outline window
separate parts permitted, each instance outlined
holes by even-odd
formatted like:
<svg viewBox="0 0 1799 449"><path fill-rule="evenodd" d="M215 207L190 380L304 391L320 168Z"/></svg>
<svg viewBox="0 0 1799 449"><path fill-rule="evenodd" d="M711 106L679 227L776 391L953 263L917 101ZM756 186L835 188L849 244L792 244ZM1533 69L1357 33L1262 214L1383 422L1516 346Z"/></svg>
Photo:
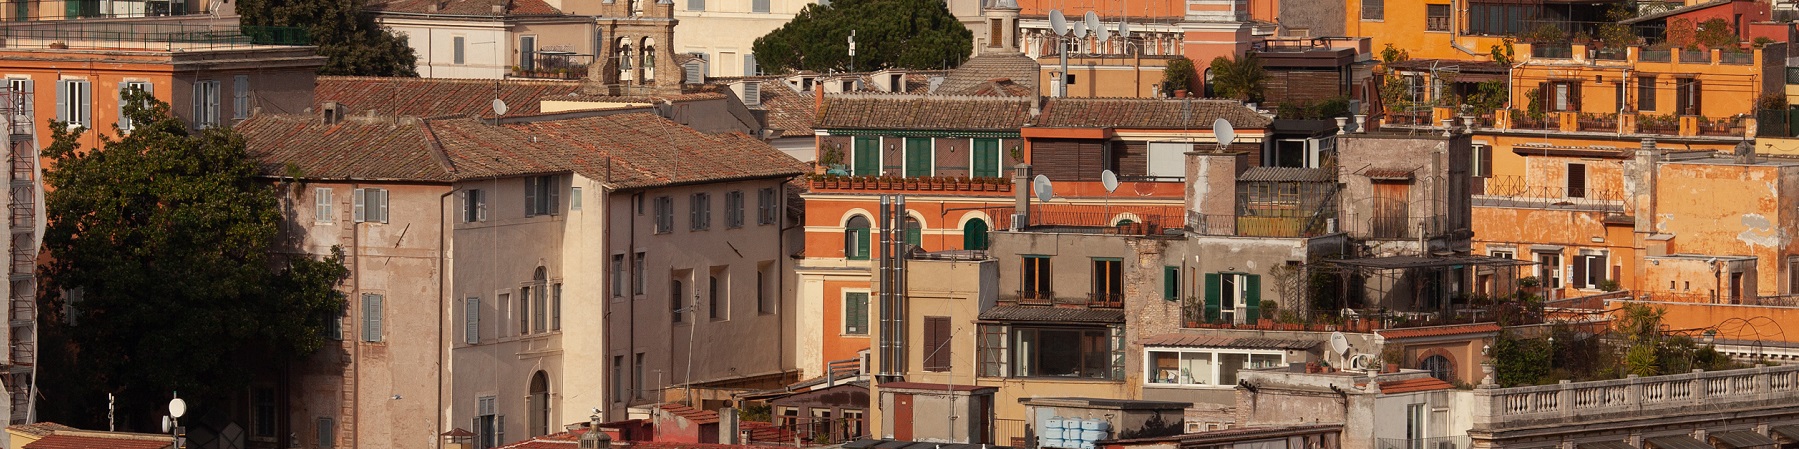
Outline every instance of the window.
<svg viewBox="0 0 1799 449"><path fill-rule="evenodd" d="M321 417L316 420L317 424L316 428L317 432L316 437L316 446L322 449L329 449L335 447L335 438L334 419L327 417Z"/></svg>
<svg viewBox="0 0 1799 449"><path fill-rule="evenodd" d="M1123 298L1122 259L1114 258L1093 258L1092 265L1091 302L1101 304L1121 303Z"/></svg>
<svg viewBox="0 0 1799 449"><path fill-rule="evenodd" d="M219 109L220 95L220 82L216 80L204 80L194 82L192 95L193 105L193 122L195 127L203 128L218 125L220 117Z"/></svg>
<svg viewBox="0 0 1799 449"><path fill-rule="evenodd" d="M487 220L486 199L483 191L479 189L469 189L465 194L462 214L465 222L471 223L476 222L483 222Z"/></svg>
<svg viewBox="0 0 1799 449"><path fill-rule="evenodd" d="M727 228L741 228L744 220L744 196L742 190L735 190L727 192L725 204L727 215Z"/></svg>
<svg viewBox="0 0 1799 449"><path fill-rule="evenodd" d="M724 297L722 291L725 287L721 281L722 271L715 269L708 278L708 284L709 318L713 320L723 320L728 318L728 298Z"/></svg>
<svg viewBox="0 0 1799 449"><path fill-rule="evenodd" d="M570 210L575 211L581 210L583 201L582 192L583 191L582 187L575 186L570 188L571 197L570 200Z"/></svg>
<svg viewBox="0 0 1799 449"><path fill-rule="evenodd" d="M249 78L247 75L238 75L234 77L234 88L233 119L241 120L249 118L252 111Z"/></svg>
<svg viewBox="0 0 1799 449"><path fill-rule="evenodd" d="M340 341L344 339L344 326L348 309L347 305L339 310L337 314L330 319L327 324L326 337L335 341Z"/></svg>
<svg viewBox="0 0 1799 449"><path fill-rule="evenodd" d="M903 233L904 243L909 247L921 247L922 225L920 221L912 217L907 217L904 222L904 229Z"/></svg>
<svg viewBox="0 0 1799 449"><path fill-rule="evenodd" d="M774 224L777 219L777 215L779 204L775 188L763 188L758 191L759 195L759 210L758 225L765 225Z"/></svg>
<svg viewBox="0 0 1799 449"><path fill-rule="evenodd" d="M1427 4L1427 14L1426 31L1449 31L1450 17L1450 5L1446 4Z"/></svg>
<svg viewBox="0 0 1799 449"><path fill-rule="evenodd" d="M134 125L126 111L127 99L131 93L135 90L148 94L152 91L153 86L150 82L136 81L121 82L121 88L119 94L118 127L123 131L129 131L133 129ZM146 101L140 103L142 107L148 107L150 102Z"/></svg>
<svg viewBox="0 0 1799 449"><path fill-rule="evenodd" d="M1046 301L1053 299L1052 281L1053 275L1050 269L1050 256L1036 256L1028 255L1023 257L1022 275L1023 283L1020 295L1022 299L1030 299Z"/></svg>
<svg viewBox="0 0 1799 449"><path fill-rule="evenodd" d="M1557 289L1562 288L1562 284L1560 254L1556 252L1537 252L1536 256L1538 264L1538 277L1541 286L1551 289Z"/></svg>
<svg viewBox="0 0 1799 449"><path fill-rule="evenodd" d="M479 297L472 296L465 299L464 322L465 343L471 345L480 344L480 338L479 327L481 308L481 302Z"/></svg>
<svg viewBox="0 0 1799 449"><path fill-rule="evenodd" d="M999 377L1007 375L1009 371L1008 345L1009 340L1007 327L1000 325L980 325L977 329L978 334L977 339L978 375L986 377Z"/></svg>
<svg viewBox="0 0 1799 449"><path fill-rule="evenodd" d="M997 178L1000 172L999 139L978 138L973 140L971 147L972 167L971 177Z"/></svg>
<svg viewBox="0 0 1799 449"><path fill-rule="evenodd" d="M1409 442L1415 442L1419 444L1409 444L1407 449L1424 449L1421 447L1411 447L1414 446L1421 446L1425 440L1426 430L1426 410L1429 404L1408 404L1406 407L1406 437Z"/></svg>
<svg viewBox="0 0 1799 449"><path fill-rule="evenodd" d="M654 207L654 233L661 234L672 232L673 226L673 205L672 198L668 196L660 196L655 198Z"/></svg>
<svg viewBox="0 0 1799 449"><path fill-rule="evenodd" d="M632 386L633 396L640 399L644 397L645 389L644 383L646 378L645 372L646 368L645 357L645 353L640 352L634 355Z"/></svg>
<svg viewBox="0 0 1799 449"><path fill-rule="evenodd" d="M1478 178L1488 178L1492 176L1492 165L1493 161L1492 152L1492 147L1484 144L1477 144L1472 146L1473 160L1470 169L1470 176Z"/></svg>
<svg viewBox="0 0 1799 449"><path fill-rule="evenodd" d="M503 326L505 322L505 313L507 309L511 304L510 300L511 296L509 293L502 293L497 295L495 304L497 309L496 314L496 337L508 335Z"/></svg>
<svg viewBox="0 0 1799 449"><path fill-rule="evenodd" d="M710 197L709 193L700 192L692 194L690 200L690 231L697 231L710 229Z"/></svg>
<svg viewBox="0 0 1799 449"><path fill-rule="evenodd" d="M904 177L927 177L933 175L933 140L929 138L905 138L905 156Z"/></svg>
<svg viewBox="0 0 1799 449"><path fill-rule="evenodd" d="M1384 0L1363 0L1361 11L1361 20L1384 20Z"/></svg>
<svg viewBox="0 0 1799 449"><path fill-rule="evenodd" d="M314 201L315 223L333 223L335 219L333 208L332 196L333 190L330 188L315 188L314 195Z"/></svg>
<svg viewBox="0 0 1799 449"><path fill-rule="evenodd" d="M950 370L952 361L952 335L951 322L949 317L926 316L924 320L924 346L920 349L924 352L923 363L923 370L933 372L945 372Z"/></svg>
<svg viewBox="0 0 1799 449"><path fill-rule="evenodd" d="M977 219L969 219L963 226L963 248L969 250L985 250L989 248L988 239L988 232L989 228L985 220Z"/></svg>
<svg viewBox="0 0 1799 449"><path fill-rule="evenodd" d="M503 434L504 428L503 416L496 415L496 398L492 396L482 396L477 399L477 415L474 419L473 426L477 434L476 449L492 449L505 440Z"/></svg>
<svg viewBox="0 0 1799 449"><path fill-rule="evenodd" d="M1572 271L1569 280L1575 288L1590 289L1598 289L1605 280L1609 269L1607 262L1607 255L1603 252L1582 250L1580 254L1573 256L1571 265Z"/></svg>
<svg viewBox="0 0 1799 449"><path fill-rule="evenodd" d="M1180 301L1180 271L1179 267L1171 266L1165 266L1163 271L1164 277L1163 299L1169 301Z"/></svg>
<svg viewBox="0 0 1799 449"><path fill-rule="evenodd" d="M355 222L371 222L388 223L388 193L386 189L378 188L362 188L353 190L353 217Z"/></svg>
<svg viewBox="0 0 1799 449"><path fill-rule="evenodd" d="M1452 381L1453 369L1449 360L1445 357L1441 355L1432 355L1422 360L1421 365L1421 369L1428 371L1432 377L1447 382Z"/></svg>
<svg viewBox="0 0 1799 449"><path fill-rule="evenodd" d="M671 280L670 293L670 309L673 323L683 323L684 305L684 289L682 281L678 279Z"/></svg>
<svg viewBox="0 0 1799 449"><path fill-rule="evenodd" d="M880 159L880 137L874 136L858 136L853 138L853 152L852 156L853 176L875 176L881 174Z"/></svg>
<svg viewBox="0 0 1799 449"><path fill-rule="evenodd" d="M1206 273L1205 278L1205 321L1217 323L1233 323L1237 324L1254 323L1259 317L1260 275L1254 275L1238 273Z"/></svg>
<svg viewBox="0 0 1799 449"><path fill-rule="evenodd" d="M752 12L759 13L770 13L770 0L752 0ZM755 75L750 71L746 70L745 75ZM747 68L752 66L745 66Z"/></svg>
<svg viewBox="0 0 1799 449"><path fill-rule="evenodd" d="M611 294L616 299L622 299L624 294L627 283L626 277L625 254L614 254L611 258L611 285Z"/></svg>
<svg viewBox="0 0 1799 449"><path fill-rule="evenodd" d="M465 48L466 38L463 36L453 36L452 39L452 63L456 65L461 65L465 64Z"/></svg>
<svg viewBox="0 0 1799 449"><path fill-rule="evenodd" d="M252 423L252 435L257 439L271 439L276 437L277 427L277 410L275 388L267 386L252 387L252 403L254 416Z"/></svg>
<svg viewBox="0 0 1799 449"><path fill-rule="evenodd" d="M1202 348L1152 348L1146 350L1146 383L1161 386L1209 386L1223 388L1235 388L1239 371L1246 369L1259 369L1283 366L1285 362L1284 354L1276 351L1227 350Z"/></svg>
<svg viewBox="0 0 1799 449"><path fill-rule="evenodd" d="M536 40L536 36L521 36L519 39L519 68L525 71L530 71L535 70Z"/></svg>
<svg viewBox="0 0 1799 449"><path fill-rule="evenodd" d="M844 328L843 333L847 335L868 335L869 314L868 310L869 292L845 292L844 297L843 309L844 317Z"/></svg>
<svg viewBox="0 0 1799 449"><path fill-rule="evenodd" d="M562 304L562 283L557 283L552 285L551 290L551 295L550 330L555 331L560 330L560 323Z"/></svg>
<svg viewBox="0 0 1799 449"><path fill-rule="evenodd" d="M612 397L614 403L623 402L627 395L627 381L624 375L624 355L612 356L611 372L612 390Z"/></svg>
<svg viewBox="0 0 1799 449"><path fill-rule="evenodd" d="M525 178L526 207L525 216L544 215L554 215L558 206L558 198L559 191L556 187L556 177L550 175Z"/></svg>
<svg viewBox="0 0 1799 449"><path fill-rule="evenodd" d="M363 294L363 342L383 342L382 333L383 296L378 294Z"/></svg>
<svg viewBox="0 0 1799 449"><path fill-rule="evenodd" d="M59 80L57 88L56 120L86 128L92 128L91 115L91 83L86 80Z"/></svg>
<svg viewBox="0 0 1799 449"><path fill-rule="evenodd" d="M852 217L847 223L845 230L845 238L844 251L846 259L855 260L868 260L870 247L870 222L866 217L858 215Z"/></svg>
<svg viewBox="0 0 1799 449"><path fill-rule="evenodd" d="M643 295L645 290L646 268L646 252L639 251L634 254L633 261L632 290L634 295Z"/></svg>
<svg viewBox="0 0 1799 449"><path fill-rule="evenodd" d="M778 295L770 294L769 288L773 287L769 281L769 277L773 271L770 263L764 263L758 269L756 281L757 282L756 289L758 309L758 313L765 314L775 313L775 305L773 301Z"/></svg>
<svg viewBox="0 0 1799 449"><path fill-rule="evenodd" d="M1566 184L1566 195L1570 198L1584 198L1586 193L1586 164L1571 163L1567 165Z"/></svg>
<svg viewBox="0 0 1799 449"><path fill-rule="evenodd" d="M1046 327L1042 328L1013 328L1014 353L1012 376L1025 377L1065 377L1118 380L1122 378L1118 364L1122 362L1121 345L1115 345L1110 328L1086 328Z"/></svg>
<svg viewBox="0 0 1799 449"><path fill-rule="evenodd" d="M533 284L533 290L536 296L531 296L532 302L530 307L534 314L530 318L534 325L531 329L533 333L542 333L546 331L548 308L548 289L546 284L544 267L539 266L536 271Z"/></svg>
<svg viewBox="0 0 1799 449"><path fill-rule="evenodd" d="M1676 78L1676 114L1685 115L1703 115L1701 111L1701 81L1694 78Z"/></svg>
<svg viewBox="0 0 1799 449"><path fill-rule="evenodd" d="M1581 107L1580 82L1576 81L1555 81L1539 83L1539 89L1543 92L1542 99L1545 103L1544 110L1553 111L1579 111Z"/></svg>
<svg viewBox="0 0 1799 449"><path fill-rule="evenodd" d="M1514 258L1514 252L1510 250L1490 250L1489 253L1490 256L1495 258L1512 259Z"/></svg>
<svg viewBox="0 0 1799 449"><path fill-rule="evenodd" d="M1637 97L1637 110L1640 112L1648 112L1657 110L1656 81L1656 76L1642 76L1638 78Z"/></svg>
<svg viewBox="0 0 1799 449"><path fill-rule="evenodd" d="M1613 108L1614 111L1623 110L1627 108L1627 90L1625 82L1622 79L1615 83L1615 102Z"/></svg>
<svg viewBox="0 0 1799 449"><path fill-rule="evenodd" d="M690 11L705 11L705 0L687 0L687 9Z"/></svg>

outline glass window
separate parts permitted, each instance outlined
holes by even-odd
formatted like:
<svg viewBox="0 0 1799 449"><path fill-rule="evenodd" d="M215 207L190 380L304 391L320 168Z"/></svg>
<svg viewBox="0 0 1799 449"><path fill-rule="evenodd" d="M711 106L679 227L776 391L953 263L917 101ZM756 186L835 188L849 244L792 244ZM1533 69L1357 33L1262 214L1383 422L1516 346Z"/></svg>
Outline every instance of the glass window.
<svg viewBox="0 0 1799 449"><path fill-rule="evenodd" d="M844 252L846 258L853 260L868 260L870 245L870 222L866 217L858 215L851 218L846 225Z"/></svg>
<svg viewBox="0 0 1799 449"><path fill-rule="evenodd" d="M1022 377L1071 377L1101 379L1109 379L1113 377L1111 341L1105 328L1020 328L1013 333L1017 348L1014 375Z"/></svg>
<svg viewBox="0 0 1799 449"><path fill-rule="evenodd" d="M869 294L865 292L846 292L844 296L844 303L843 308L844 312L844 334L853 335L867 335L869 317L868 308Z"/></svg>
<svg viewBox="0 0 1799 449"><path fill-rule="evenodd" d="M1277 367L1285 363L1285 355L1278 353L1258 353L1224 349L1196 349L1183 349L1148 350L1146 358L1146 381L1151 384L1175 386L1205 386L1234 387L1238 379L1237 373L1244 369L1259 369Z"/></svg>

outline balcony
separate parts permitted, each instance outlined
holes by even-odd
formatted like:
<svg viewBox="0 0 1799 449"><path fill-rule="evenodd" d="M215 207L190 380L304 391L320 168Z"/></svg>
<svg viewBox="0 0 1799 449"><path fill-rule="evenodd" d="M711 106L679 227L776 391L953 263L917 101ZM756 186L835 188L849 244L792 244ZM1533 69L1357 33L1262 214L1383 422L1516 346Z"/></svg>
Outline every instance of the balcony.
<svg viewBox="0 0 1799 449"><path fill-rule="evenodd" d="M1487 179L1484 194L1471 197L1473 206L1496 207L1536 208L1623 212L1623 192L1619 189L1602 189L1587 187L1571 193L1563 186L1552 186L1532 185L1521 176L1500 176Z"/></svg>
<svg viewBox="0 0 1799 449"><path fill-rule="evenodd" d="M1335 217L1284 217L1242 216L1227 214L1212 215L1192 213L1188 216L1189 230L1199 235L1214 236L1260 237L1277 237L1298 238L1319 236L1325 234L1328 226L1325 219Z"/></svg>
<svg viewBox="0 0 1799 449"><path fill-rule="evenodd" d="M1129 235L1157 235L1184 228L1186 215L1183 206L1166 206L1071 204L1057 204L1047 205L1033 202L1026 229L1037 228L1047 232L1078 232ZM1014 207L1007 206L983 209L987 215L994 218L994 229L1011 229Z"/></svg>
<svg viewBox="0 0 1799 449"><path fill-rule="evenodd" d="M1003 305L1036 306L1057 306L1062 307L1114 309L1123 308L1123 292L1091 292L1081 297L1056 297L1055 292L1042 290L1018 290L1009 298L1005 297L999 298L999 302Z"/></svg>
<svg viewBox="0 0 1799 449"><path fill-rule="evenodd" d="M1009 178L915 177L910 178L894 177L823 175L813 175L809 181L812 191L865 192L931 191L966 192L993 192L997 194L1009 194L1013 189L1013 184Z"/></svg>
<svg viewBox="0 0 1799 449"><path fill-rule="evenodd" d="M512 66L509 76L513 78L575 80L587 78L589 66L594 62L594 55L583 55L565 51L545 50L538 52L529 65Z"/></svg>
<svg viewBox="0 0 1799 449"><path fill-rule="evenodd" d="M1509 388L1478 388L1473 391L1473 431L1489 432L1543 425L1566 426L1637 419L1658 419L1678 415L1690 419L1701 419L1703 414L1710 413L1719 416L1749 412L1761 408L1786 407L1799 400L1799 365L1794 365L1693 373L1587 382L1564 382L1560 384Z"/></svg>

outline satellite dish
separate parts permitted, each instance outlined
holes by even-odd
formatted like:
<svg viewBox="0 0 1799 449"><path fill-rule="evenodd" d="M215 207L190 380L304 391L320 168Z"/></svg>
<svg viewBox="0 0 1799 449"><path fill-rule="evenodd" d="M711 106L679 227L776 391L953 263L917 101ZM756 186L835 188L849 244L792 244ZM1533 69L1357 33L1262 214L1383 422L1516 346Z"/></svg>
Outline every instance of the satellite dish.
<svg viewBox="0 0 1799 449"><path fill-rule="evenodd" d="M1044 175L1039 174L1033 179L1033 190L1040 202L1049 202L1053 196L1053 187L1051 181Z"/></svg>
<svg viewBox="0 0 1799 449"><path fill-rule="evenodd" d="M1346 352L1351 348L1345 336L1340 332L1333 332L1330 337L1330 343L1332 350L1342 355L1348 353Z"/></svg>
<svg viewBox="0 0 1799 449"><path fill-rule="evenodd" d="M1371 357L1366 354L1357 354L1357 355L1350 357L1349 364L1351 369L1361 370L1365 370L1370 368Z"/></svg>
<svg viewBox="0 0 1799 449"><path fill-rule="evenodd" d="M1069 27L1063 14L1058 10L1050 10L1049 20L1051 29L1057 36L1065 35L1069 32Z"/></svg>
<svg viewBox="0 0 1799 449"><path fill-rule="evenodd" d="M1221 149L1225 148L1232 144L1236 137L1233 126L1224 118L1220 117L1214 121L1213 128L1215 137Z"/></svg>
<svg viewBox="0 0 1799 449"><path fill-rule="evenodd" d="M1131 32L1127 22L1121 21L1118 25L1117 30L1117 34L1121 37L1126 38L1130 38Z"/></svg>
<svg viewBox="0 0 1799 449"><path fill-rule="evenodd" d="M1072 27L1073 29L1073 36L1079 38L1083 38L1087 36L1088 28L1084 21L1078 21L1073 23Z"/></svg>
<svg viewBox="0 0 1799 449"><path fill-rule="evenodd" d="M1102 42L1109 40L1110 36L1110 30L1101 24L1097 24L1093 25L1090 25L1090 29L1094 30L1098 40Z"/></svg>
<svg viewBox="0 0 1799 449"><path fill-rule="evenodd" d="M1103 28L1098 16L1095 11L1089 11L1085 13L1084 19L1084 23L1087 29L1096 32L1102 28Z"/></svg>
<svg viewBox="0 0 1799 449"><path fill-rule="evenodd" d="M497 98L492 101L491 105L492 109L496 116L504 116L508 111L508 107L503 100Z"/></svg>
<svg viewBox="0 0 1799 449"><path fill-rule="evenodd" d="M1102 171L1101 176L1102 186L1110 193L1115 191L1119 185L1119 181L1115 173L1109 169Z"/></svg>
<svg viewBox="0 0 1799 449"><path fill-rule="evenodd" d="M172 430L172 425L171 418L166 415L162 417L162 433L170 433Z"/></svg>
<svg viewBox="0 0 1799 449"><path fill-rule="evenodd" d="M175 418L179 418L183 416L187 408L184 400L179 398L174 398L169 403L168 408L170 415Z"/></svg>

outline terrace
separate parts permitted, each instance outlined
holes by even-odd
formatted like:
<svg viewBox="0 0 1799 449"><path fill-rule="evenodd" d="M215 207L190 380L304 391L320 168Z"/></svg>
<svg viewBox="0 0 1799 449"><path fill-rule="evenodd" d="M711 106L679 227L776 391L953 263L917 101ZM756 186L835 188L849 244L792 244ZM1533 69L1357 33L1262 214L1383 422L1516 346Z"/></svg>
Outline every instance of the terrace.
<svg viewBox="0 0 1799 449"><path fill-rule="evenodd" d="M75 22L57 21L52 24L36 23L19 23L0 26L0 46L9 49L176 51L245 49L269 46L311 46L311 37L305 29L294 27L268 27L241 25L234 19L209 22L187 20L152 18L85 21Z"/></svg>

